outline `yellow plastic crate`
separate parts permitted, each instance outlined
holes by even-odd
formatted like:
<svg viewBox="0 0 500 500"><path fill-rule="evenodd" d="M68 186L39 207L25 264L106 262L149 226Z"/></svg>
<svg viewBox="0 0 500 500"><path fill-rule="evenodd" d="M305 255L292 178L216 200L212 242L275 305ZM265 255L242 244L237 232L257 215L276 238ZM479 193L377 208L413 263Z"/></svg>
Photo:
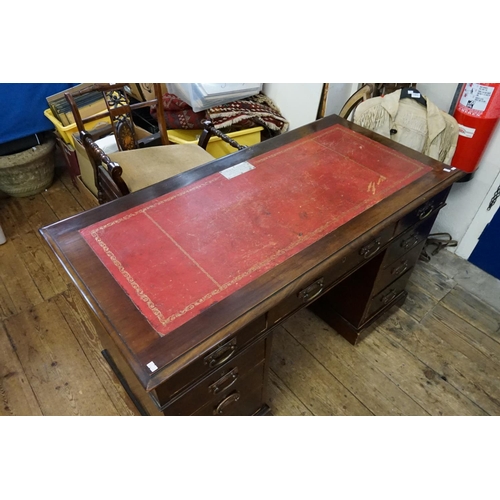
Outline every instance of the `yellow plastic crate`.
<svg viewBox="0 0 500 500"><path fill-rule="evenodd" d="M261 142L261 132L264 128L260 126L225 134L244 146L250 146ZM190 143L197 144L203 130L168 129L168 138L172 143L181 144L185 144ZM216 159L234 152L238 151L218 137L215 136L210 138L207 150Z"/></svg>
<svg viewBox="0 0 500 500"><path fill-rule="evenodd" d="M50 109L46 109L43 114L53 123L61 137L66 143L71 145L74 149L75 146L74 141L73 134L78 132L77 125L74 123L68 126L63 126L61 122L55 117ZM109 117L103 117L85 125L90 130L99 126L110 124L111 122Z"/></svg>

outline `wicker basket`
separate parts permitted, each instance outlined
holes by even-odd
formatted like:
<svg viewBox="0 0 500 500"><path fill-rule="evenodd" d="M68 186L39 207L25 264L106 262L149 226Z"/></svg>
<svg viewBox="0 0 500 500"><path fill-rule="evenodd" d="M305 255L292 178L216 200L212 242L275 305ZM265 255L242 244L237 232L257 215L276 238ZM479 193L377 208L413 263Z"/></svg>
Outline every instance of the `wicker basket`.
<svg viewBox="0 0 500 500"><path fill-rule="evenodd" d="M22 152L10 155L0 156L0 190L9 195L15 197L27 197L41 192L50 186L53 180L55 167L55 139L48 139L45 143Z"/></svg>

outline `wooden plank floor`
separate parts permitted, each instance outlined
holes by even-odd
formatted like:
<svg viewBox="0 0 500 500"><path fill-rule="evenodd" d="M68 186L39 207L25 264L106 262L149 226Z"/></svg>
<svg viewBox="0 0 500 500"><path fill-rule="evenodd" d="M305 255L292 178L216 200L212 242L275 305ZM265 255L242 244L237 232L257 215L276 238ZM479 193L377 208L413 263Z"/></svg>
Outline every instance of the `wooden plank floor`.
<svg viewBox="0 0 500 500"><path fill-rule="evenodd" d="M419 263L409 286L409 296L403 307L371 327L372 333L355 348L309 311L304 310L277 328L274 336L268 402L274 415L500 415L500 289L499 282L448 251L442 251L428 263ZM137 411L102 357L100 344L78 293L38 233L40 227L92 207L73 185L64 169L58 168L54 184L45 192L29 198L0 198L0 222L8 241L0 248L0 415L138 415Z"/></svg>

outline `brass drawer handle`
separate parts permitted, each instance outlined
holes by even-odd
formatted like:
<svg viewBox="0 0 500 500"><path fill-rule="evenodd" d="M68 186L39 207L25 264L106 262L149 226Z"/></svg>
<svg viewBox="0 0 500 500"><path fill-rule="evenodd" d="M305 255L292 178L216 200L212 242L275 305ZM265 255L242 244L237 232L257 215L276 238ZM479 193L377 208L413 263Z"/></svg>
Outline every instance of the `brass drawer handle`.
<svg viewBox="0 0 500 500"><path fill-rule="evenodd" d="M204 360L205 365L209 365L210 369L223 363L229 359L233 356L236 350L236 338L233 338L214 352L205 357Z"/></svg>
<svg viewBox="0 0 500 500"><path fill-rule="evenodd" d="M407 270L409 266L408 265L408 260L405 260L401 265L397 267L392 269L391 274L397 276L398 276Z"/></svg>
<svg viewBox="0 0 500 500"><path fill-rule="evenodd" d="M420 239L418 234L413 234L408 238L402 241L400 246L406 250L408 250L413 247L417 244L419 243Z"/></svg>
<svg viewBox="0 0 500 500"><path fill-rule="evenodd" d="M213 413L215 415L223 415L226 408L232 404L237 402L240 398L240 394L237 392L235 392L225 398L216 408Z"/></svg>
<svg viewBox="0 0 500 500"><path fill-rule="evenodd" d="M379 238L377 238L369 244L364 247L362 247L360 251L360 255L364 257L364 259L368 259L371 256L375 254L379 250L381 246L381 242Z"/></svg>
<svg viewBox="0 0 500 500"><path fill-rule="evenodd" d="M238 377L238 368L236 367L228 373L211 385L209 387L209 392L215 395L227 389L233 385L236 381ZM229 382L224 388L221 387L228 382Z"/></svg>
<svg viewBox="0 0 500 500"><path fill-rule="evenodd" d="M298 293L298 297L304 301L302 302L308 302L312 300L318 296L322 292L324 284L324 278L322 277Z"/></svg>
<svg viewBox="0 0 500 500"><path fill-rule="evenodd" d="M430 203L430 205L421 207L417 212L417 217L421 220L422 220L428 217L434 210L434 203Z"/></svg>
<svg viewBox="0 0 500 500"><path fill-rule="evenodd" d="M397 295L398 294L397 290L393 290L395 289L391 290L382 298L382 302L384 305L387 304L394 299Z"/></svg>

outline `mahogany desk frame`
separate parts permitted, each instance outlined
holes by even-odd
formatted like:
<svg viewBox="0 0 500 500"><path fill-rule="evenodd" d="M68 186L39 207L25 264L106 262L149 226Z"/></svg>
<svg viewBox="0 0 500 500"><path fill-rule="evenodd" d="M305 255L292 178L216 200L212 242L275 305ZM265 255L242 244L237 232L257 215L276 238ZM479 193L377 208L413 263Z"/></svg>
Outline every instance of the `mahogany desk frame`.
<svg viewBox="0 0 500 500"><path fill-rule="evenodd" d="M153 415L246 415L267 413L265 393L273 327L301 308L309 306L355 345L369 323L393 306L402 303L406 295L404 288L411 271L439 210L443 206L451 185L465 174L458 170L450 171L448 166L362 128L337 116L332 115L277 137L221 158L135 193L40 229L42 235L62 264L87 304L104 348L103 353L141 413ZM340 124L428 165L432 170L268 272L201 313L170 334L160 337L151 327L80 236L79 230L232 166L335 124ZM398 280L399 286L381 296L380 280L390 283L387 264L399 258L404 245L413 250L392 268L405 277ZM152 361L157 367L153 372L147 365ZM380 300L380 306L373 305L373 300ZM415 237L412 226L418 229Z"/></svg>

